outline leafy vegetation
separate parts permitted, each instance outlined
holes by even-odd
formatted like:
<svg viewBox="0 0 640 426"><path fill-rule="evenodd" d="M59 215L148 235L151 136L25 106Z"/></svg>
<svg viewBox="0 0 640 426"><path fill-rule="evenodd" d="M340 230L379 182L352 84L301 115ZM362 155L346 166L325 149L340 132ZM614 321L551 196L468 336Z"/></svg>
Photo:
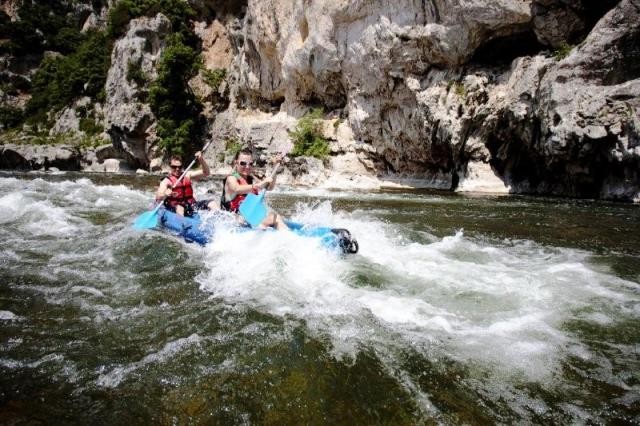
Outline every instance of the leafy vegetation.
<svg viewBox="0 0 640 426"><path fill-rule="evenodd" d="M179 33L185 36L195 37L189 25L189 21L196 16L195 12L185 0L119 0L110 11L109 16L108 33L111 39L117 39L123 35L130 20L138 17L145 16L152 17L159 13L163 13L171 22L173 31Z"/></svg>
<svg viewBox="0 0 640 426"><path fill-rule="evenodd" d="M7 129L14 128L20 124L23 120L23 112L21 109L9 106L2 106L0 109L0 125L3 129Z"/></svg>
<svg viewBox="0 0 640 426"><path fill-rule="evenodd" d="M225 154L229 156L230 157L234 157L243 147L243 145L236 139L234 138L230 138L232 139L227 139L225 145Z"/></svg>
<svg viewBox="0 0 640 426"><path fill-rule="evenodd" d="M161 139L161 143L168 153L182 155L195 137L199 129L199 118L201 110L201 105L188 87L188 80L196 75L201 63L200 55L195 49L185 44L181 33L175 33L168 37L166 47L163 53L158 66L158 76L149 89L149 100L150 106L158 121L158 135Z"/></svg>
<svg viewBox="0 0 640 426"><path fill-rule="evenodd" d="M98 147L110 143L110 141L104 139L98 135L85 135L77 142L77 146L81 148L90 149Z"/></svg>
<svg viewBox="0 0 640 426"><path fill-rule="evenodd" d="M191 23L196 14L187 1L181 0L119 0L111 8L106 32L80 33L80 22L74 22L73 1L61 0L30 0L23 2L18 11L19 20L13 22L0 10L0 52L17 56L48 51L58 52L45 56L27 88L20 88L13 82L2 82L4 93L15 95L19 90L32 92L32 96L24 111L7 107L0 109L0 125L6 129L27 123L39 130L50 125L53 114L82 96L89 96L93 102L104 101L106 79L113 43L124 34L130 19L162 13L171 21L172 33L167 39L158 67L158 77L152 84L136 62L128 63L126 78L139 86L138 101L148 102L158 121L158 135L164 148L170 153L185 153L201 129L201 106L186 83L200 70L199 39L193 31ZM80 127L90 138L104 131L87 110L80 114ZM214 70L209 76L210 83L219 85L226 75L225 70Z"/></svg>
<svg viewBox="0 0 640 426"><path fill-rule="evenodd" d="M127 80L131 82L135 82L139 87L143 87L147 81L147 77L141 68L141 64L139 62L129 61L127 67L127 71L126 76Z"/></svg>
<svg viewBox="0 0 640 426"><path fill-rule="evenodd" d="M32 80L33 95L26 107L26 115L31 122L46 122L48 111L56 111L69 104L75 99L82 96L87 96L93 99L99 99L104 88L110 61L110 50L104 33L98 32L93 32L88 34L83 42L74 53L67 56L54 56L45 58Z"/></svg>
<svg viewBox="0 0 640 426"><path fill-rule="evenodd" d="M467 93L464 84L458 81L453 80L449 80L447 83L447 91L449 91L453 89L454 93L461 98L465 98Z"/></svg>
<svg viewBox="0 0 640 426"><path fill-rule="evenodd" d="M73 20L72 5L68 2L57 0L41 1L36 0L32 1L23 1L18 11L19 20L12 22L6 13L0 11L0 38L8 41L0 45L0 53L8 53L17 56L27 54L39 54L47 50L56 51L65 54L73 52L81 43L83 39L79 29L79 23Z"/></svg>
<svg viewBox="0 0 640 426"><path fill-rule="evenodd" d="M224 80L226 76L226 70L222 68L219 68L214 70L204 69L202 71L203 80L215 91L217 91L220 85Z"/></svg>
<svg viewBox="0 0 640 426"><path fill-rule="evenodd" d="M158 66L158 77L150 86L148 92L143 90L138 98L143 102L148 101L152 110L158 121L157 133L165 150L172 154L185 154L201 128L200 117L202 107L189 88L187 83L189 79L195 76L201 66L201 59L199 53L199 40L191 28L190 22L196 15L189 3L182 0L121 0L111 9L107 33L111 39L115 39L123 35L130 20L142 16L152 17L159 13L164 14L171 22L173 33L169 37ZM127 71L127 79L134 81L141 87L146 84L147 78L137 64L129 63Z"/></svg>
<svg viewBox="0 0 640 426"><path fill-rule="evenodd" d="M97 120L90 117L86 117L79 120L79 129L89 136L94 136L100 134L104 131L104 127L95 121Z"/></svg>
<svg viewBox="0 0 640 426"><path fill-rule="evenodd" d="M308 113L297 121L296 127L290 135L294 144L294 148L290 154L292 157L303 156L309 156L322 159L329 155L330 149L328 140L322 136L320 119L322 118L323 112L321 108L317 108Z"/></svg>
<svg viewBox="0 0 640 426"><path fill-rule="evenodd" d="M556 49L553 53L554 58L557 60L561 60L568 56L573 48L573 46L565 42L562 42Z"/></svg>

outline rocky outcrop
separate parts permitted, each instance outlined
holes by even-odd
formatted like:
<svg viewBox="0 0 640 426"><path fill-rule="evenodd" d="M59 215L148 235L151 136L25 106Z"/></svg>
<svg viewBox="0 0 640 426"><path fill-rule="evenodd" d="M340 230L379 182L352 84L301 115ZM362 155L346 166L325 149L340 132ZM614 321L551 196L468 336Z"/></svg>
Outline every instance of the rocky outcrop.
<svg viewBox="0 0 640 426"><path fill-rule="evenodd" d="M565 58L557 62L540 60L530 69L539 75L528 86L533 93L511 90L512 95L520 95L521 100L512 99L499 117L494 129L486 138L492 163L500 175L514 183L519 192L567 194L585 197L632 199L638 200L640 188L640 149L638 145L640 131L638 115L640 104L640 53L637 48L640 42L640 2L624 1L600 21L587 38Z"/></svg>
<svg viewBox="0 0 640 426"><path fill-rule="evenodd" d="M189 82L190 87L203 105L203 115L211 120L216 114L226 109L229 105L229 85L226 78L234 57L234 52L228 32L225 26L216 19L210 23L198 22L194 25L196 35L202 40L202 51L203 69L193 78Z"/></svg>
<svg viewBox="0 0 640 426"><path fill-rule="evenodd" d="M5 169L30 170L45 170L50 168L54 168L62 170L80 170L81 166L81 153L76 147L65 145L54 146L48 145L23 145L7 144L5 145L0 145L0 168Z"/></svg>
<svg viewBox="0 0 640 426"><path fill-rule="evenodd" d="M118 153L111 144L107 144L93 148L87 147L80 147L73 145L38 145L9 143L0 146L0 169L19 170L43 170L86 171L90 172L129 173L134 171L126 161L119 157Z"/></svg>
<svg viewBox="0 0 640 426"><path fill-rule="evenodd" d="M237 86L235 104L273 112L274 107L295 117L307 108L320 105L345 117L353 136L353 145L367 145L367 167L386 180L419 179L423 185L450 189L505 191L638 200L640 188L638 177L638 62L638 0L606 1L596 5L579 0L489 1L400 1L391 6L384 2L296 2L274 0L249 2L234 76Z"/></svg>
<svg viewBox="0 0 640 426"><path fill-rule="evenodd" d="M300 117L316 106L324 109L323 135L329 142L331 155L324 161L303 158L292 161L282 178L296 184L366 186L399 183L455 190L551 194L640 201L639 158L640 0L441 0L355 1L333 0L311 2L300 0L195 0L188 3L199 13L193 28L202 41L203 71L188 84L204 107L210 137L216 142L206 156L223 171L238 143L254 147L263 161L270 153L291 149L291 133ZM89 163L104 170L106 162L155 169L162 168L155 136L156 120L146 101L148 84L156 78L156 67L172 25L162 14L132 20L125 35L115 43L106 86L106 101L102 109L105 128L113 140L113 153L82 159L82 168ZM102 27L110 1L75 5L75 12L87 28ZM59 113L53 134L79 130L77 105ZM15 63L0 62L0 71L9 78L21 72ZM20 107L25 101L14 94L2 94L5 102Z"/></svg>
<svg viewBox="0 0 640 426"><path fill-rule="evenodd" d="M143 17L130 22L126 35L115 43L111 58L111 63L106 82L106 100L104 109L105 121L105 129L111 137L114 145L125 159L134 167L146 168L149 163L155 139L155 118L145 98L147 84L157 77L156 66L164 46L164 39L169 34L171 27L169 20L161 13L152 18ZM144 76L144 82L132 77L133 73Z"/></svg>

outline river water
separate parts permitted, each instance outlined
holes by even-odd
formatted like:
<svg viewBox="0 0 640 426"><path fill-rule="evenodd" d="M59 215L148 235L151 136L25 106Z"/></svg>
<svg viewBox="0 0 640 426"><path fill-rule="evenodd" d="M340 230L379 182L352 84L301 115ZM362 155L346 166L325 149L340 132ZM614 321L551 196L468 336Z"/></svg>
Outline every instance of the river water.
<svg viewBox="0 0 640 426"><path fill-rule="evenodd" d="M277 232L238 233L221 231L210 246L201 247L157 231L135 232L130 222L148 207L157 177L62 174L0 174L0 423L185 424L412 424L555 423L640 422L640 206L601 202L509 196L469 196L427 191L334 192L284 189L267 196L272 206L289 217L306 223L348 228L361 244L359 254L344 256L327 251L315 241ZM212 180L197 187L200 198L219 192L219 185Z"/></svg>

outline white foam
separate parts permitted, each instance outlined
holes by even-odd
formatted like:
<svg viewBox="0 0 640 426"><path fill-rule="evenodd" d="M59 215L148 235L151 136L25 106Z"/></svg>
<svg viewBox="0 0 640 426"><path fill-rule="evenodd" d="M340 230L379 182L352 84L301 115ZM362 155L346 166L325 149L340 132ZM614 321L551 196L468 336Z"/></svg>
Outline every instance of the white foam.
<svg viewBox="0 0 640 426"><path fill-rule="evenodd" d="M278 316L291 315L305 322L311 333L330 340L336 357L353 358L363 346L373 347L382 358L393 362L394 355L385 356L385 349L405 346L453 359L459 359L493 369L495 374L513 370L531 379L548 381L569 354L590 360L597 357L563 326L575 318L601 325L614 325L624 315L634 318L640 317L640 286L589 266L589 254L577 250L550 248L528 241L485 242L467 238L462 230L440 239L429 233L429 228L409 230L376 219L371 210L335 211L330 200L345 197L370 201L381 199L426 204L455 202L448 198L429 195L309 192L330 199L312 205L298 204L291 219L308 224L348 228L361 245L359 254L344 257L325 249L315 240L278 232L236 232L231 216L217 213L205 214L205 220L217 220L215 241L203 249L193 245L183 247L190 255L202 260L206 266L197 279L202 290L235 305L246 306ZM44 294L50 304L65 304L72 295L85 320L99 322L142 316L149 307L111 308L108 294L130 294L136 290L136 272L103 267L117 262L112 252L129 238L143 239L146 235L132 230L127 221L146 208L152 193L130 189L123 186L96 186L87 179L48 182L41 179L28 180L0 179L0 197L2 240L8 245L30 239L37 241L28 248L47 258L47 267L38 272L44 276L74 282L66 286L32 285L15 286ZM175 353L170 345L149 358L104 371L99 382L113 387L141 366L161 361ZM93 225L79 213L93 213L96 209L124 219L103 229ZM17 260L24 254L6 249L3 256Z"/></svg>
<svg viewBox="0 0 640 426"><path fill-rule="evenodd" d="M335 349L353 357L359 345L400 344L389 336L401 336L425 349L436 341L440 351L451 358L484 363L488 367L544 381L552 377L569 351L589 351L563 329L563 324L596 298L606 305L619 306L626 302L626 312L637 315L638 295L623 290L627 282L595 271L587 264L588 254L575 250L547 248L528 241L506 241L501 246L481 244L468 240L461 231L430 244L412 243L403 237L402 230L375 220L333 211L329 201L310 206L299 204L292 219L306 223L348 228L360 243L360 254L343 258L330 254L310 240L276 232L246 233L220 232L212 245L206 248L206 271L198 277L201 289L227 301L244 303L275 315L292 315L304 319L313 332L330 336ZM605 321L604 313L593 320ZM370 272L374 277L358 278Z"/></svg>
<svg viewBox="0 0 640 426"><path fill-rule="evenodd" d="M0 320L9 321L17 320L19 317L12 312L11 311L7 311L1 310L0 313Z"/></svg>
<svg viewBox="0 0 640 426"><path fill-rule="evenodd" d="M73 286L71 289L72 292L78 292L87 294L100 297L104 297L104 293L101 291L95 288L86 286Z"/></svg>
<svg viewBox="0 0 640 426"><path fill-rule="evenodd" d="M100 374L96 382L99 387L115 388L132 373L141 368L151 364L161 363L168 359L172 358L178 353L192 346L200 343L202 339L198 334L193 334L188 337L169 342L159 351L148 355L139 361L125 365L116 367L107 372Z"/></svg>

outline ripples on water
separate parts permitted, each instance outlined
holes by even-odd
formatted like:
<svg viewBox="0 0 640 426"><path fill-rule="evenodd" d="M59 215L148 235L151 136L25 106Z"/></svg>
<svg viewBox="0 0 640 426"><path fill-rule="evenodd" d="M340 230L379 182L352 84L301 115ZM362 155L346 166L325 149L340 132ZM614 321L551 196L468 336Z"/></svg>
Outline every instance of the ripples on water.
<svg viewBox="0 0 640 426"><path fill-rule="evenodd" d="M366 194L293 191L270 195L273 205L296 221L349 228L360 243L361 253L346 258L326 251L313 241L278 233L236 233L223 226L213 243L203 249L158 232L135 232L129 222L147 207L154 183L119 177L119 186L102 177L61 176L0 176L0 280L0 418L16 421L138 423L156 422L281 423L414 423L428 421L448 423L565 423L638 421L640 410L640 333L637 326L640 314L638 206L518 197L465 197L432 193L380 193Z"/></svg>

